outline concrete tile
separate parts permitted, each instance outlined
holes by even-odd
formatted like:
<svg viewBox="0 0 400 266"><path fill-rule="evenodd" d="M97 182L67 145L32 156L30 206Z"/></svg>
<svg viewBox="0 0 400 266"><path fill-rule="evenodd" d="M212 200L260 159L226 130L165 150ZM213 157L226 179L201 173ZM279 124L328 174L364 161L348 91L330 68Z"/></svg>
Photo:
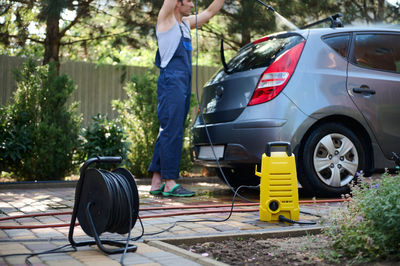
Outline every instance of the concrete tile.
<svg viewBox="0 0 400 266"><path fill-rule="evenodd" d="M151 246L144 243L133 243L138 246L136 253L137 254L145 254L149 253L161 251L159 249Z"/></svg>
<svg viewBox="0 0 400 266"><path fill-rule="evenodd" d="M162 251L155 251L157 252L153 252L144 254L142 255L144 256L158 262L169 259L175 259L180 258L180 257L174 254L168 252Z"/></svg>
<svg viewBox="0 0 400 266"><path fill-rule="evenodd" d="M162 266L163 265L170 266L170 265L179 266L200 266L202 265L184 258L178 257L180 258L174 259L167 259L160 262Z"/></svg>
<svg viewBox="0 0 400 266"><path fill-rule="evenodd" d="M123 260L124 264L141 264L154 263L154 260L145 256L139 254L133 253L127 253ZM119 263L121 259L122 254L117 254L113 255L108 256L114 260L114 261Z"/></svg>
<svg viewBox="0 0 400 266"><path fill-rule="evenodd" d="M152 263L137 264L136 263L128 264L125 263L125 265L129 265L142 266L161 266L161 264L154 262Z"/></svg>
<svg viewBox="0 0 400 266"><path fill-rule="evenodd" d="M24 244L24 246L33 252L39 252L48 250L52 249L57 248L57 246L51 243L45 242L38 242L36 243L28 242Z"/></svg>
<svg viewBox="0 0 400 266"><path fill-rule="evenodd" d="M55 254L48 254L38 255L39 258L43 261L47 263L49 261L59 261L66 260L70 260L74 259L69 255L64 253L57 253Z"/></svg>
<svg viewBox="0 0 400 266"><path fill-rule="evenodd" d="M26 265L25 260L26 256L12 256L10 257L6 257L5 260L9 265ZM31 258L29 259L32 263L37 262L42 262L35 258Z"/></svg>
<svg viewBox="0 0 400 266"><path fill-rule="evenodd" d="M30 253L30 250L29 250L23 245L19 243L15 243L11 242L13 243L0 243L0 254L5 255L5 254L24 253Z"/></svg>
<svg viewBox="0 0 400 266"><path fill-rule="evenodd" d="M1 208L1 211L9 216L13 216L11 215L15 213L18 212L18 209L11 206L12 207L9 207Z"/></svg>
<svg viewBox="0 0 400 266"><path fill-rule="evenodd" d="M2 230L0 230L0 239L4 239L2 240L6 239L9 239L9 236Z"/></svg>
<svg viewBox="0 0 400 266"><path fill-rule="evenodd" d="M57 237L61 237L65 236L53 228L40 228L38 229L32 229L32 232L37 236L40 238L45 238L45 239Z"/></svg>
<svg viewBox="0 0 400 266"><path fill-rule="evenodd" d="M20 237L18 238L24 237L22 238L29 237L33 237L34 235L30 230L26 229L9 229L5 230L4 230L7 235L12 239L16 238Z"/></svg>
<svg viewBox="0 0 400 266"><path fill-rule="evenodd" d="M62 260L46 261L46 264L49 266L61 266L59 265L66 266L81 266L86 265L74 259L70 259L68 260ZM36 266L36 264L34 265Z"/></svg>
<svg viewBox="0 0 400 266"><path fill-rule="evenodd" d="M218 232L216 229L209 227L203 227L201 228L194 228L193 231L199 233L209 233L207 234Z"/></svg>

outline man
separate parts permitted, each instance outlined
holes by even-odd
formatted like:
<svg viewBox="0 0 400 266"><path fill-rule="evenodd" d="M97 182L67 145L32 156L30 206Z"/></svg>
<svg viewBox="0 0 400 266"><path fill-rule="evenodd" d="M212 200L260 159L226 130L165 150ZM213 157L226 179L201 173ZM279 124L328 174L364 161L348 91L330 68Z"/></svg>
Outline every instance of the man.
<svg viewBox="0 0 400 266"><path fill-rule="evenodd" d="M153 173L151 189L150 194L154 195L161 194L165 196L193 196L194 192L187 190L175 182L179 177L179 169L183 138L184 123L188 112L191 93L192 59L192 48L190 34L190 29L196 28L196 15L190 15L194 5L193 0L164 0L163 4L158 16L156 31L158 46L156 57L156 64L160 69L160 74L157 85L157 94L158 102L157 113L160 124L160 132L156 142L151 163L148 170ZM223 5L225 0L214 0L207 9L197 15L197 25L200 26L208 21L220 10Z"/></svg>

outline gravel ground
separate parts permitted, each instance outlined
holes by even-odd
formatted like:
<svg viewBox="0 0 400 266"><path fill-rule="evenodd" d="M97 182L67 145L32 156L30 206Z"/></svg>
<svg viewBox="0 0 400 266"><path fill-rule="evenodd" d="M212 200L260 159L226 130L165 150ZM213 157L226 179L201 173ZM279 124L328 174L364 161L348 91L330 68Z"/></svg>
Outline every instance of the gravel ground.
<svg viewBox="0 0 400 266"><path fill-rule="evenodd" d="M239 239L226 240L218 242L211 242L199 243L191 246L181 245L180 247L185 249L217 260L232 265L286 265L334 265L343 264L343 262L333 260L330 254L331 250L325 237L321 235L310 236L287 238L275 238L259 240L251 238L247 240Z"/></svg>

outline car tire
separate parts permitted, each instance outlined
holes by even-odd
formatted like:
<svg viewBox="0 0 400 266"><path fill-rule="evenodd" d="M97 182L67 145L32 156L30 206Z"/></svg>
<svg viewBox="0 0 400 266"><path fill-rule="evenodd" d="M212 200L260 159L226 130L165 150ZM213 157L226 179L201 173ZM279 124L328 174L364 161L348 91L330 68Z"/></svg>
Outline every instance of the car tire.
<svg viewBox="0 0 400 266"><path fill-rule="evenodd" d="M348 193L350 189L349 185L355 178L360 170L364 168L366 164L365 149L361 140L356 134L344 125L337 123L327 123L318 126L309 134L300 151L299 162L300 175L299 180L305 190L314 195L323 196L338 196Z"/></svg>
<svg viewBox="0 0 400 266"><path fill-rule="evenodd" d="M256 185L260 184L260 179L259 177L255 175L255 166L253 165L241 165L233 168L222 168L224 174L230 186L231 186L235 189L242 185L256 186ZM227 183L226 182L220 170L216 169L219 178L225 183Z"/></svg>

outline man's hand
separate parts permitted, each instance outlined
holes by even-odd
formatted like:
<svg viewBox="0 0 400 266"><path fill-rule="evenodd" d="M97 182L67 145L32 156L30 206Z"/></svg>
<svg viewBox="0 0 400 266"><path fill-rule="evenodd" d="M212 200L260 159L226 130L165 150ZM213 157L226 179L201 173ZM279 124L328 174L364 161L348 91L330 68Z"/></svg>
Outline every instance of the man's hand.
<svg viewBox="0 0 400 266"><path fill-rule="evenodd" d="M208 7L208 8L197 15L197 26L199 27L208 22L214 15L218 13L218 12L222 7L225 1L226 0L214 0ZM196 27L196 15L192 15L184 18L182 19L186 21L190 24L191 29Z"/></svg>

